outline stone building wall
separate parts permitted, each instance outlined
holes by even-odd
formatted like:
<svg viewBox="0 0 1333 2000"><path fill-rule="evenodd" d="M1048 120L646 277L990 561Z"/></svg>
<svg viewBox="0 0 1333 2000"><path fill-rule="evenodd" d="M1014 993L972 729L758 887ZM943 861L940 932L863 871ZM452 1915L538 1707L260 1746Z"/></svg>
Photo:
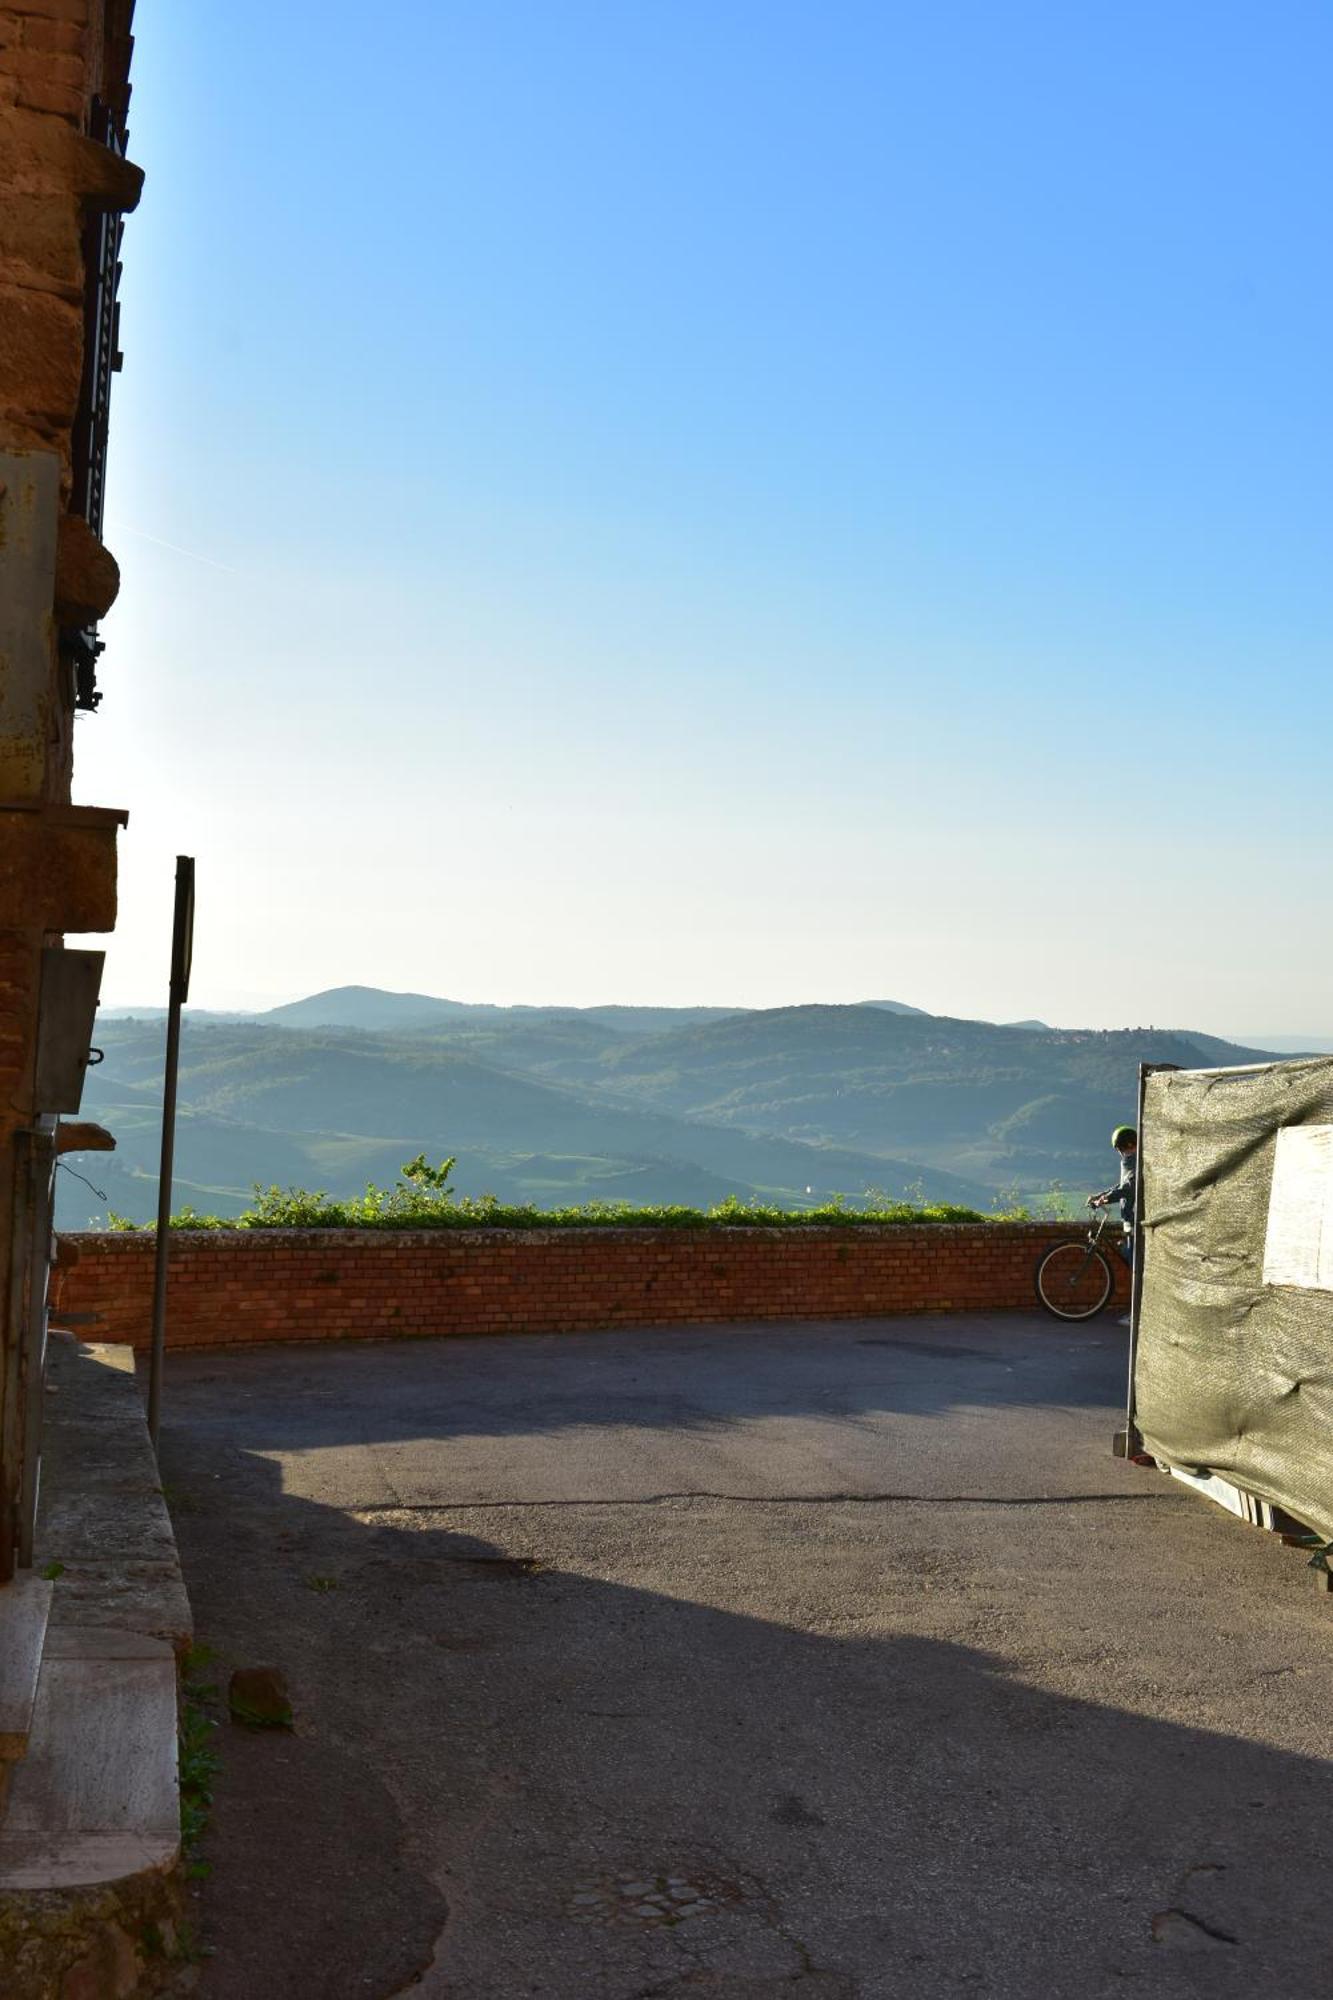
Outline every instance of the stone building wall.
<svg viewBox="0 0 1333 2000"><path fill-rule="evenodd" d="M118 588L117 565L100 541L88 476L91 449L98 441L116 326L100 268L115 258L107 221L135 207L143 176L123 157L133 0L2 0L0 27L0 1581L10 1572L14 1531L16 1461L27 1394L21 1331L32 1286L44 1282L38 1181L49 1169L50 1134L38 1129L45 1106L36 1099L36 1060L44 948L59 947L67 931L111 931L115 921L116 835L124 813L72 805L75 708L92 700L96 621L109 609ZM99 354L105 364L93 382L91 363Z"/></svg>

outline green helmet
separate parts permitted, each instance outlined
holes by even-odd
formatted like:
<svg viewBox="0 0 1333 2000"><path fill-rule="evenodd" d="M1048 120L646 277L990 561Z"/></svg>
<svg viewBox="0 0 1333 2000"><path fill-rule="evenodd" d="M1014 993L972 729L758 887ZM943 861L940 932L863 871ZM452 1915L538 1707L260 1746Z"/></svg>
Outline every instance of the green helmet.
<svg viewBox="0 0 1333 2000"><path fill-rule="evenodd" d="M1122 1143L1128 1141L1137 1144L1137 1134L1135 1128L1125 1125L1120 1125L1115 1128L1111 1136L1111 1145L1118 1149Z"/></svg>

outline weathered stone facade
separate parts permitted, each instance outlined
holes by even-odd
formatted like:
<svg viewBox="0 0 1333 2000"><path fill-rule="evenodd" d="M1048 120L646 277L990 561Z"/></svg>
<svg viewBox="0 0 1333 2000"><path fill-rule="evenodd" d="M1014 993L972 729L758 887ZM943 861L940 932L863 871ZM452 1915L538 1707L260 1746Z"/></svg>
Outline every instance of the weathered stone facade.
<svg viewBox="0 0 1333 2000"><path fill-rule="evenodd" d="M114 295L120 216L136 204L143 176L125 157L132 0L5 0L0 6L0 1359L0 1582L12 1573L20 1538L32 1368L34 1301L44 1290L53 1115L65 1106L39 1101L38 1046L51 1021L59 969L51 955L69 931L109 932L116 919L116 832L124 813L72 805L74 711L95 705L96 622L109 608L118 590L118 566L99 540L109 378L118 363Z"/></svg>
<svg viewBox="0 0 1333 2000"><path fill-rule="evenodd" d="M175 1658L161 1642L100 1617L94 1592L65 1591L48 1627L17 1615L65 1564L46 1569L33 1543L44 1387L52 1191L60 1114L78 1113L101 968L101 953L65 947L66 933L110 932L116 917L116 837L125 812L72 803L76 710L97 707L98 622L116 598L120 573L101 540L111 377L119 366L116 294L123 214L137 204L142 176L126 159L132 0L0 0L0 1624L9 1615L4 1750L13 1761L0 1832L0 1992L20 2000L114 2000L178 1990L190 1974L182 1935L175 1783ZM115 1514L94 1524L98 1550L138 1545L127 1505L136 1483L112 1467ZM130 1428L98 1414L78 1428L79 1467L99 1471ZM49 1452L44 1522L76 1491L69 1460ZM96 1805L90 1846L76 1800L92 1771L116 1772ZM148 1853L129 1808L148 1772L156 1846ZM114 1719L126 1687L139 1705L128 1731ZM133 1769L115 1767L116 1745L128 1742ZM125 1826L131 1840L105 1842L103 1830ZM157 1476L144 1433L150 1494ZM30 1627L36 1643L25 1653L17 1640Z"/></svg>

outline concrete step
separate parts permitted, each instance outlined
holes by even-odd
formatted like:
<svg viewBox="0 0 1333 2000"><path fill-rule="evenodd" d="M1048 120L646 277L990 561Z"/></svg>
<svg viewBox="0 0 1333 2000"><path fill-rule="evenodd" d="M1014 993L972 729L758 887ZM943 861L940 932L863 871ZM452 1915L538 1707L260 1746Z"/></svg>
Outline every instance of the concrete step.
<svg viewBox="0 0 1333 2000"><path fill-rule="evenodd" d="M25 1888L64 1889L107 1883L172 1865L179 1851L179 1808L176 1748L176 1663L169 1641L93 1628L66 1627L49 1632L38 1684L27 1755L14 1767L0 1837L0 1891Z"/></svg>
<svg viewBox="0 0 1333 2000"><path fill-rule="evenodd" d="M27 1752L52 1597L52 1582L31 1571L20 1571L8 1585L0 1586L0 1762L10 1763Z"/></svg>

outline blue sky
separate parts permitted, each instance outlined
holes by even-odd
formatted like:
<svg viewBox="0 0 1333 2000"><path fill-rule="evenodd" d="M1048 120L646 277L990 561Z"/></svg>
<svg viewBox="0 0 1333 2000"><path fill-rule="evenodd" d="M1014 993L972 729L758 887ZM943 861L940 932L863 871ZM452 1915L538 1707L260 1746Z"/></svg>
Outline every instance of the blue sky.
<svg viewBox="0 0 1333 2000"><path fill-rule="evenodd" d="M892 996L943 1011L1099 1025L1178 1022L1235 1033L1333 1028L1323 904L1330 828L1329 365L1333 288L1326 251L1332 23L1324 6L935 4L546 1L359 7L138 0L132 147L149 180L128 231L108 529L126 584L106 627L105 708L78 730L78 797L131 808L108 998L158 998L175 851L199 858L196 1000L237 1005L354 981L489 999L788 1002Z"/></svg>

